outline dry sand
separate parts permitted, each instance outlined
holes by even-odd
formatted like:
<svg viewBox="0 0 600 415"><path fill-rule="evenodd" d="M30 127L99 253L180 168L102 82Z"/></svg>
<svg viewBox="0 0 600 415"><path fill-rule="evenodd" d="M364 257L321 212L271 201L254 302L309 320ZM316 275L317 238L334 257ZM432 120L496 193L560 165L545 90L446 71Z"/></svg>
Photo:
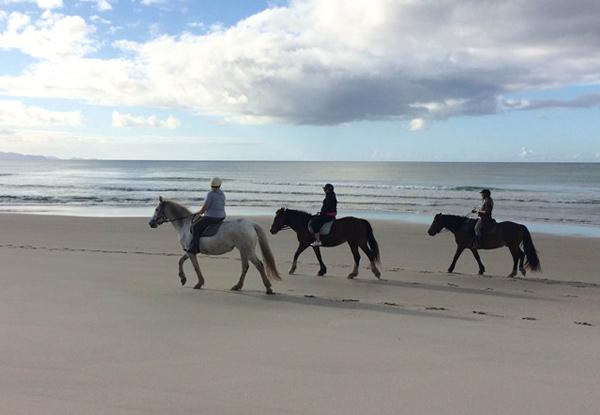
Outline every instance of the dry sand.
<svg viewBox="0 0 600 415"><path fill-rule="evenodd" d="M382 281L377 281L368 269L365 255L357 280L347 280L353 262L347 245L323 250L329 275L317 278L317 261L309 249L301 257L296 275L286 275L297 243L291 230L269 237L283 280L273 286L278 295L266 296L257 271L251 267L243 292L229 292L241 271L237 250L220 257L199 257L206 281L205 290L192 290L196 277L187 261L188 287L180 287L176 264L181 253L175 232L169 224L152 230L143 218L111 219L1 214L0 241L0 414L217 414L361 414L545 414L600 414L600 276L598 271L600 240L532 234L545 272L512 279L505 277L513 267L507 249L481 252L488 275L478 277L476 263L468 251L461 258L454 274L445 273L455 248L451 233L428 237L426 226L393 222L372 221L382 252ZM267 230L271 217L256 217Z"/></svg>

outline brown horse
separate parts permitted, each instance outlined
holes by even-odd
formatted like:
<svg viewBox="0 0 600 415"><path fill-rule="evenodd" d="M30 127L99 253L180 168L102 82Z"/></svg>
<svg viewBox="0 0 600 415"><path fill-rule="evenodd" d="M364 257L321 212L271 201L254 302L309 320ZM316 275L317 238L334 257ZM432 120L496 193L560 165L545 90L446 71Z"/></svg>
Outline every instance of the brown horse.
<svg viewBox="0 0 600 415"><path fill-rule="evenodd" d="M525 276L527 268L534 272L541 272L541 265L529 231L526 226L508 221L498 223L495 232L482 238L482 243L480 249L494 249L506 246L510 251L513 258L513 270L507 277L515 277L517 273L517 264L521 273ZM457 247L452 263L447 272L453 272L457 261L464 249L470 249L479 266L479 275L484 275L485 269L477 250L473 248L474 234L469 222L474 220L461 216L440 214L436 215L428 231L429 236L437 235L444 227L454 234ZM526 256L527 262L523 264ZM523 244L523 250L519 247Z"/></svg>
<svg viewBox="0 0 600 415"><path fill-rule="evenodd" d="M380 262L379 248L374 236L372 227L367 220L353 217L344 217L333 222L330 233L326 235L321 235L322 247L333 247L347 242L350 246L355 262L353 271L347 277L351 279L357 276L360 260L359 247L365 252L371 263L371 270L376 277L380 278L381 274L377 267ZM281 230L290 228L296 232L299 244L294 256L292 265L289 271L290 275L295 273L298 257L315 239L314 234L308 230L308 225L312 215L303 211L281 208L276 213L270 232L274 234ZM319 276L325 275L327 271L322 259L319 247L313 247L315 253L320 265Z"/></svg>

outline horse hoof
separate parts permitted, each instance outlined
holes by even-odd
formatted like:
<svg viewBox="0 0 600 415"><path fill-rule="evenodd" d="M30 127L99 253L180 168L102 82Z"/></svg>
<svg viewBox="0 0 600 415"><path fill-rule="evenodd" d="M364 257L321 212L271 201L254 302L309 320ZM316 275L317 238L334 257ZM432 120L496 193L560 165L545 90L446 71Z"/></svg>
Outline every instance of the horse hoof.
<svg viewBox="0 0 600 415"><path fill-rule="evenodd" d="M520 269L521 274L524 276L526 275L526 271L523 267L522 269Z"/></svg>
<svg viewBox="0 0 600 415"><path fill-rule="evenodd" d="M352 273L347 276L348 279L352 279L356 277L357 275Z"/></svg>
<svg viewBox="0 0 600 415"><path fill-rule="evenodd" d="M317 274L317 276L323 276L326 274L324 272L320 272L320 270Z"/></svg>
<svg viewBox="0 0 600 415"><path fill-rule="evenodd" d="M380 279L381 275L381 272L377 271L378 272L374 272L375 277L379 279Z"/></svg>
<svg viewBox="0 0 600 415"><path fill-rule="evenodd" d="M294 268L290 268L290 271L289 269L288 274L294 274L294 273L296 269Z"/></svg>
<svg viewBox="0 0 600 415"><path fill-rule="evenodd" d="M202 288L202 284L199 283L195 285L194 288L195 289L200 289Z"/></svg>
<svg viewBox="0 0 600 415"><path fill-rule="evenodd" d="M266 294L269 295L274 295L274 293L272 289L270 288L269 287L266 291Z"/></svg>
<svg viewBox="0 0 600 415"><path fill-rule="evenodd" d="M481 270L477 273L480 275L484 275L484 271L481 271Z"/></svg>
<svg viewBox="0 0 600 415"><path fill-rule="evenodd" d="M449 273L453 273L453 269L451 268L450 268L446 271Z"/></svg>
<svg viewBox="0 0 600 415"><path fill-rule="evenodd" d="M234 291L239 291L239 287L236 285L235 285L229 290Z"/></svg>
<svg viewBox="0 0 600 415"><path fill-rule="evenodd" d="M181 281L181 285L184 286L186 284L187 280L185 277L183 277L179 280Z"/></svg>

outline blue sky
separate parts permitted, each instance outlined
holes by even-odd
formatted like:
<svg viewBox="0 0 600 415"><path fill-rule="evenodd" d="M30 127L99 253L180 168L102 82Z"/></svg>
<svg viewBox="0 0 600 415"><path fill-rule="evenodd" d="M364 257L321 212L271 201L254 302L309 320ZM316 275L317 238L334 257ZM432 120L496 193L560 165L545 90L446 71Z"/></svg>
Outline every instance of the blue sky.
<svg viewBox="0 0 600 415"><path fill-rule="evenodd" d="M109 159L260 160L509 161L600 161L600 2L593 0L566 1L526 0L489 1L471 0L344 0L251 1L143 0L0 0L0 151L53 156Z"/></svg>

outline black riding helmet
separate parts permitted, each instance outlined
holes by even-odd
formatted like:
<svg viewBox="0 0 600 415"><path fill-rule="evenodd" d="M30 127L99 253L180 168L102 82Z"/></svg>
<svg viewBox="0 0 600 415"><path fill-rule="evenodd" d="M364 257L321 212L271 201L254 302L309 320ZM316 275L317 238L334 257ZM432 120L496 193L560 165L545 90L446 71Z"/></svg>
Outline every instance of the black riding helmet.
<svg viewBox="0 0 600 415"><path fill-rule="evenodd" d="M332 192L334 191L334 186L332 184L328 183L323 187L323 189L328 190Z"/></svg>

